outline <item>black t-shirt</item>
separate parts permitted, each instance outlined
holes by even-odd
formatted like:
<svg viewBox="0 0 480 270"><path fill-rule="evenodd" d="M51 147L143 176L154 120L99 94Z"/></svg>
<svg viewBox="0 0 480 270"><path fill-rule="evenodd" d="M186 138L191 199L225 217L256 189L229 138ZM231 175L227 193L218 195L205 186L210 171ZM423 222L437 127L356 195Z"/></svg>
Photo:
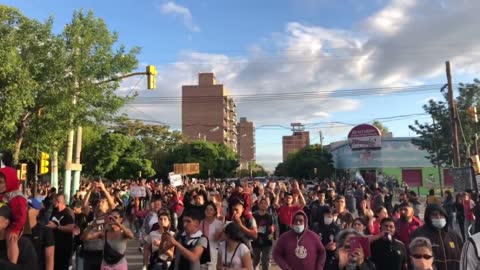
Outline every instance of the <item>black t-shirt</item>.
<svg viewBox="0 0 480 270"><path fill-rule="evenodd" d="M272 246L272 241L269 237L272 233L272 231L273 219L271 215L267 213L263 215L261 215L257 212L256 211L253 215L255 220L257 224L257 229L258 235L257 239L254 240L252 244L253 247L261 247Z"/></svg>
<svg viewBox="0 0 480 270"><path fill-rule="evenodd" d="M55 247L55 257L58 254L71 254L73 247L73 234L70 232L64 232L58 229L54 229ZM67 207L61 212L56 211L49 220L57 223L58 222L60 226L71 225L69 224L74 224L74 219L72 214Z"/></svg>
<svg viewBox="0 0 480 270"><path fill-rule="evenodd" d="M91 211L88 216L83 213L75 214L75 223L80 229L80 234L76 236L74 236L74 242L75 248L82 243L81 239L81 236L88 225L88 223L92 221L94 217L93 212Z"/></svg>
<svg viewBox="0 0 480 270"><path fill-rule="evenodd" d="M407 257L406 250L402 242L395 240L391 241L380 239L371 243L371 261L375 264L377 269L400 270L404 269L403 265L407 263Z"/></svg>
<svg viewBox="0 0 480 270"><path fill-rule="evenodd" d="M10 263L8 259L7 252L6 240L0 240L0 269L5 270L38 270L39 268L37 261L37 255L33 246L30 240L24 236L19 238L18 242L19 250L19 255L18 259L17 264Z"/></svg>
<svg viewBox="0 0 480 270"><path fill-rule="evenodd" d="M55 246L53 231L49 228L42 225L38 224L32 228L32 233L29 238L31 239L37 255L39 264L41 269L45 269L45 248Z"/></svg>

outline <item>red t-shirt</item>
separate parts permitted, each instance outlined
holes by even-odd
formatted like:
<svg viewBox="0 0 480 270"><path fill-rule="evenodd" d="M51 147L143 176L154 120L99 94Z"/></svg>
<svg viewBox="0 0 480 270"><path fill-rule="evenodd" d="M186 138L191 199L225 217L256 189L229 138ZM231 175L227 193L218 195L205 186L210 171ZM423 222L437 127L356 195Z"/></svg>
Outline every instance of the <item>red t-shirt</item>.
<svg viewBox="0 0 480 270"><path fill-rule="evenodd" d="M279 222L284 225L289 226L292 224L292 220L294 215L297 211L302 209L301 207L294 205L291 206L283 205L277 209L278 219L279 217Z"/></svg>
<svg viewBox="0 0 480 270"><path fill-rule="evenodd" d="M464 203L464 205L465 219L469 221L474 221L475 219L472 209L475 205L472 200L465 200Z"/></svg>

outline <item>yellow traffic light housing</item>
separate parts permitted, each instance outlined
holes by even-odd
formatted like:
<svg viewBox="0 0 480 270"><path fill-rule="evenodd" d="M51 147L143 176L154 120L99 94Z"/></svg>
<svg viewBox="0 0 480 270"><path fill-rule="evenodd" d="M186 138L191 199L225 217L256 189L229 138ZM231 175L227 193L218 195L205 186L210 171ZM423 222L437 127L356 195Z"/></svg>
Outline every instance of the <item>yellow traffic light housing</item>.
<svg viewBox="0 0 480 270"><path fill-rule="evenodd" d="M18 176L19 180L25 181L26 179L27 181L27 163L21 163L20 165L20 169L18 174L19 174Z"/></svg>
<svg viewBox="0 0 480 270"><path fill-rule="evenodd" d="M147 79L147 88L150 89L156 89L156 78L157 72L155 66L151 65L149 65L146 67Z"/></svg>
<svg viewBox="0 0 480 270"><path fill-rule="evenodd" d="M49 154L44 152L41 152L40 155L40 163L39 174L42 175L42 174L46 174L49 172L49 168L50 162L49 163L50 158Z"/></svg>
<svg viewBox="0 0 480 270"><path fill-rule="evenodd" d="M472 167L473 167L475 174L480 174L480 162L479 157L478 155L474 155L472 156L471 157Z"/></svg>
<svg viewBox="0 0 480 270"><path fill-rule="evenodd" d="M474 123L478 123L478 121L477 108L474 106L468 108L468 114L470 118L471 118Z"/></svg>

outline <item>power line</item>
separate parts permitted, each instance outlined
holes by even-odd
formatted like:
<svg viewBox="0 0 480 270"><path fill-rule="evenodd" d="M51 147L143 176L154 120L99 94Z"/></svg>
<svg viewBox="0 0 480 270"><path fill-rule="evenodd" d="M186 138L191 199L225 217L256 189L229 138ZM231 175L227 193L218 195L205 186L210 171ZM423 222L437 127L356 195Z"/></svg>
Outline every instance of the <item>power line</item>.
<svg viewBox="0 0 480 270"><path fill-rule="evenodd" d="M377 118L372 119L364 121L359 121L356 123L348 123L336 121L327 122L327 121L308 123L304 124L306 130L313 130L333 128L338 128L342 127L355 126L359 124L372 122L379 119L387 119L381 122L390 122L404 120L408 118L420 116L425 116L430 114L424 113L415 113L413 114L409 114ZM148 123L155 123L163 125L181 127L183 126L188 127L193 127L191 126L210 128L215 127L219 127L218 125L196 124L192 124L184 125L177 123L167 123L156 120L151 119L147 119L129 118L129 120L138 121L142 121ZM255 127L255 130L291 130L291 128L280 124L266 124Z"/></svg>
<svg viewBox="0 0 480 270"><path fill-rule="evenodd" d="M398 87L370 88L358 89L334 90L311 92L285 92L265 94L232 95L228 96L206 96L184 97L179 96L161 97L138 97L128 104L148 105L159 104L168 106L169 105L176 105L180 102L187 104L209 104L223 102L223 99L228 98L234 99L235 103L266 102L316 99L331 100L348 97L353 98L360 98L372 96L395 95L403 95L438 92L438 89L444 84L433 84L429 85L425 85Z"/></svg>

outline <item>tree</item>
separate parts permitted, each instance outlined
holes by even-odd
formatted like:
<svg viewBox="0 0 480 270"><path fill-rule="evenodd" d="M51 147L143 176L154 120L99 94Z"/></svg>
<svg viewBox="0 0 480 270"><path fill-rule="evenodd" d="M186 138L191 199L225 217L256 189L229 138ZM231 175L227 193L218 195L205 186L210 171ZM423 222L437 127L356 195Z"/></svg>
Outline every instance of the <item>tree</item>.
<svg viewBox="0 0 480 270"><path fill-rule="evenodd" d="M138 47L127 51L124 46L116 44L119 35L111 32L102 20L94 17L92 11L86 14L82 11L75 12L72 20L60 35L54 35L51 30L53 22L52 17L43 23L27 18L14 9L0 5L0 59L2 63L0 70L0 127L2 131L0 139L7 142L7 148L13 150L15 164L20 159L21 150L27 148L23 158L34 159L34 148L46 149L61 146L66 138L66 131L78 125L99 125L111 119L128 99L117 95L113 92L118 88L118 81L112 79L118 75L130 72L138 66L136 56L139 52ZM71 105L75 99L75 106Z"/></svg>
<svg viewBox="0 0 480 270"><path fill-rule="evenodd" d="M419 148L428 152L428 157L433 164L444 166L452 164L453 158L452 134L447 94L444 92L444 101L439 101L431 100L423 106L424 111L431 115L434 123L421 123L417 119L413 124L408 127L417 134L420 138L412 139L412 143L420 147ZM460 126L459 130L461 162L465 165L468 164L467 158L471 144L471 139L474 134L480 132L480 127L469 118L467 111L471 106L476 106L478 111L480 96L480 81L475 79L473 83L467 84L459 84L458 93L460 94L455 99Z"/></svg>
<svg viewBox="0 0 480 270"><path fill-rule="evenodd" d="M180 131L170 131L168 126L158 124L152 125L143 123L142 121L136 120L133 121L123 116L116 119L115 125L112 129L117 133L125 135L131 138L139 139L145 145L145 158L151 161L153 169L160 175L166 176L172 170L166 167L166 158L169 152L170 152L185 139L184 138Z"/></svg>
<svg viewBox="0 0 480 270"><path fill-rule="evenodd" d="M172 152L167 155L166 162L167 166L173 171L173 164L178 163L200 163L200 173L198 176L204 179L209 177L208 173L209 169L212 177L217 177L222 178L233 175L235 170L239 165L236 153L231 149L226 146L227 145L203 141L189 141L181 144L174 148Z"/></svg>
<svg viewBox="0 0 480 270"><path fill-rule="evenodd" d="M275 173L278 176L290 176L298 178L311 179L318 177L319 179L323 178L330 177L334 170L333 166L332 155L324 148L317 144L308 146L288 155L287 160L277 166ZM314 173L316 168L316 174Z"/></svg>
<svg viewBox="0 0 480 270"><path fill-rule="evenodd" d="M260 165L255 162L252 162L249 164L250 168L248 169L242 169L238 171L238 177L242 178L245 177L250 177L250 172L252 175L252 177L263 177L268 176L268 172L264 169L264 167Z"/></svg>
<svg viewBox="0 0 480 270"><path fill-rule="evenodd" d="M131 138L122 134L107 132L102 135L93 142L88 143L84 149L84 172L89 175L96 175L105 176L110 179L129 178L135 178L140 176L149 177L155 175L155 171L151 166L151 161L145 158L145 145L139 139Z"/></svg>
<svg viewBox="0 0 480 270"><path fill-rule="evenodd" d="M30 150L34 147L45 148L45 144L56 138L58 134L51 127L55 127L57 131L65 128L62 121L67 113L69 108L62 105L65 97L65 64L64 60L65 50L61 39L53 35L51 31L53 21L50 17L44 24L23 16L18 10L4 6L0 6L0 34L2 38L0 44L0 57L2 64L0 68L0 128L2 132L0 138L4 143L5 148L13 152L14 163L18 163L21 148L25 138L29 138ZM33 154L23 157L30 159L35 159ZM52 119L59 120L56 124L52 126ZM55 114L54 118L49 114Z"/></svg>
<svg viewBox="0 0 480 270"><path fill-rule="evenodd" d="M373 121L372 125L376 127L380 130L381 134L383 135L387 133L389 133L389 129L380 122L381 121L376 120L374 121Z"/></svg>

